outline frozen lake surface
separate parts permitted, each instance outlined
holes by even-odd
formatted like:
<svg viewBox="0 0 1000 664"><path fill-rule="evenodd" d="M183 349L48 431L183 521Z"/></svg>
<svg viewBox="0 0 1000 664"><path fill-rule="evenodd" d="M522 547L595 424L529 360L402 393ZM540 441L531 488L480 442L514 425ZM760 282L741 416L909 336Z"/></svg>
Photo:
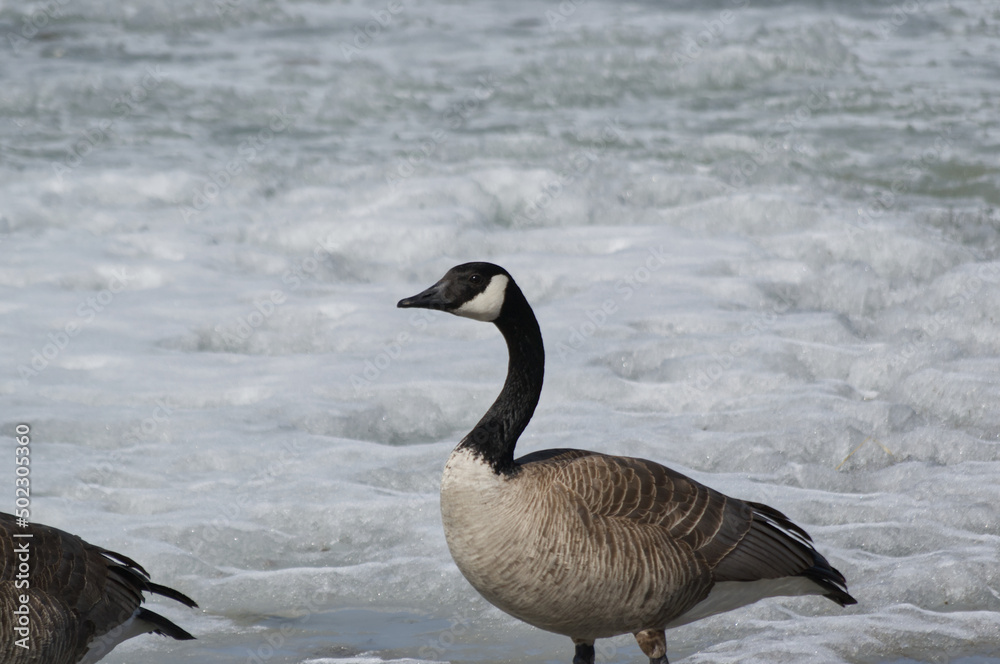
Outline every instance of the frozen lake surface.
<svg viewBox="0 0 1000 664"><path fill-rule="evenodd" d="M32 517L133 557L162 582L194 597L201 612L157 601L159 610L199 637L188 644L145 636L120 647L105 662L360 664L391 662L569 662L570 641L526 626L491 608L463 579L448 555L438 515L438 477L450 450L487 408L503 383L507 351L496 329L448 316L394 308L460 262L489 259L510 270L535 308L548 348L545 391L518 451L571 446L655 459L729 494L776 506L809 531L860 602L846 611L818 598L773 599L668 632L671 662L1000 663L1000 73L1000 8L986 1L844 2L340 2L249 0L108 2L0 3L0 335L0 477L9 482L3 511L13 510L14 426L31 425ZM598 644L602 662L642 662L631 637Z"/></svg>

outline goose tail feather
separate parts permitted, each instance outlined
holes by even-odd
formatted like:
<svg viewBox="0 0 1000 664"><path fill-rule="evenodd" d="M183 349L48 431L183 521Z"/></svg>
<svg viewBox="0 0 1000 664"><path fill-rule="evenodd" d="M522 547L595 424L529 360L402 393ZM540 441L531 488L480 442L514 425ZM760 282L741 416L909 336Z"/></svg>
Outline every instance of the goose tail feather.
<svg viewBox="0 0 1000 664"><path fill-rule="evenodd" d="M136 615L136 620L147 624L149 627L148 631L157 634L179 640L193 640L196 638L188 632L163 616L154 612L144 608L140 608Z"/></svg>

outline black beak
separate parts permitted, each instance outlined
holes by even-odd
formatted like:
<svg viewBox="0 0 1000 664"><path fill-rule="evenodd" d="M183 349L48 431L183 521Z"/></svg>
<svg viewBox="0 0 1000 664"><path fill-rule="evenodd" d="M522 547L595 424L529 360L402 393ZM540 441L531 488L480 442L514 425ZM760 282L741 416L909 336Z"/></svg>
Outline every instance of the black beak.
<svg viewBox="0 0 1000 664"><path fill-rule="evenodd" d="M443 293L445 286L444 280L442 280L417 295L400 300L397 304L397 308L419 308L445 310L449 307L449 303Z"/></svg>

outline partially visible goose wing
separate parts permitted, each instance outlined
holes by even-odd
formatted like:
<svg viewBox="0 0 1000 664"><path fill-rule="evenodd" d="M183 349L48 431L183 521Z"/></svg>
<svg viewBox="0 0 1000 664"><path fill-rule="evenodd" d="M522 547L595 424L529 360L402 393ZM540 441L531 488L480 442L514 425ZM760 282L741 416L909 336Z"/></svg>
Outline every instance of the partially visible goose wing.
<svg viewBox="0 0 1000 664"><path fill-rule="evenodd" d="M858 603L848 592L844 576L836 569L813 547L811 537L782 513L764 504L749 502L743 504L751 509L751 521L738 545L720 561L715 570L716 581L742 581L796 575L810 579L824 590L823 595L841 606L852 605ZM799 570L789 575L786 570Z"/></svg>
<svg viewBox="0 0 1000 664"><path fill-rule="evenodd" d="M713 582L748 582L789 577L804 577L817 584L816 594L822 594L841 605L857 603L847 592L845 579L812 547L810 536L780 512L765 505L730 498L660 464L642 459L612 456L575 450L553 450L523 457L518 463L540 463L550 467L552 481L577 494L591 514L661 527L673 538L688 545L711 571Z"/></svg>
<svg viewBox="0 0 1000 664"><path fill-rule="evenodd" d="M26 528L17 527L13 516L0 513L0 660L5 664L72 664L97 661L123 640L142 633L154 632L182 640L195 638L164 617L141 607L144 592L160 594L192 607L197 605L182 593L151 582L145 570L130 558L92 545L65 531L38 524L31 524ZM14 611L19 607L21 594L28 596L31 613L29 649L15 646ZM25 556L30 567L27 587L19 587L24 575L19 578L21 558ZM33 535L29 538L14 538L15 533ZM28 550L26 554L21 550L25 542Z"/></svg>

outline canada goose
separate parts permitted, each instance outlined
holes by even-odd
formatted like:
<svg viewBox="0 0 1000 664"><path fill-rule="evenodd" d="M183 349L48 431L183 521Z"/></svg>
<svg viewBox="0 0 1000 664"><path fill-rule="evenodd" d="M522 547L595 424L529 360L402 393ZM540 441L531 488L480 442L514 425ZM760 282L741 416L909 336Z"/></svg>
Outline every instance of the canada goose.
<svg viewBox="0 0 1000 664"><path fill-rule="evenodd" d="M150 582L148 573L138 564L126 556L90 544L76 536L53 527L37 524L17 526L14 515L0 513L0 661L4 664L93 664L124 640L146 633L155 633L181 640L191 640L193 636L166 618L141 606L144 592L159 594L195 608L197 603L178 591Z"/></svg>
<svg viewBox="0 0 1000 664"><path fill-rule="evenodd" d="M401 300L397 306L436 309L496 325L508 343L509 360L506 382L492 406L452 453L445 466L441 486L441 507L446 540L457 566L474 588L498 608L531 625L572 638L575 646L574 664L594 664L594 640L631 632L652 664L667 664L665 629L777 595L822 595L843 606L857 603L846 589L846 579L813 548L809 535L780 512L766 505L730 498L655 462L570 449L547 450L514 459L515 446L537 405L543 382L544 352L540 330L532 309L509 273L495 264L476 262L453 267L439 282L417 295Z"/></svg>

